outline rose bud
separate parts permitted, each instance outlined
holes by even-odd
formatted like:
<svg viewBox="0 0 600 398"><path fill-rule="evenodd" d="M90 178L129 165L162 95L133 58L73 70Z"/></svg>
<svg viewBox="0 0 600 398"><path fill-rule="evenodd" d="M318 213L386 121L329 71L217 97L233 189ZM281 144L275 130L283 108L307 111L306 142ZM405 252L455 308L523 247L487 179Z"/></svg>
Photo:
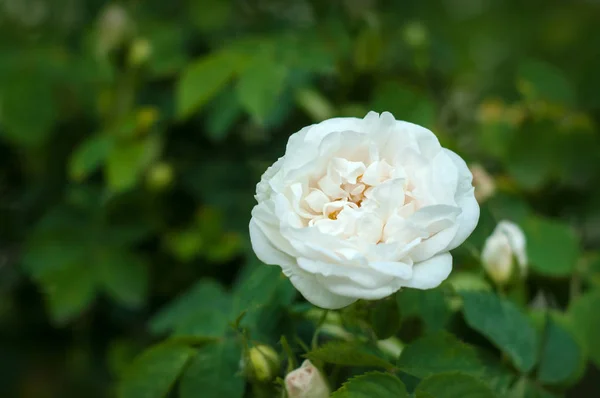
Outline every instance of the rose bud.
<svg viewBox="0 0 600 398"><path fill-rule="evenodd" d="M249 378L262 382L268 381L274 378L278 374L280 365L279 357L276 351L268 345L258 345L253 347L248 351L247 356L245 370Z"/></svg>
<svg viewBox="0 0 600 398"><path fill-rule="evenodd" d="M327 384L321 373L319 371L309 360L305 360L302 364L300 368L294 370L285 377L285 387L289 398L328 398L330 392Z"/></svg>
<svg viewBox="0 0 600 398"><path fill-rule="evenodd" d="M508 282L512 277L515 267L515 259L522 277L527 271L526 237L518 225L508 221L501 221L485 242L481 257L484 268L491 279L497 284L502 285Z"/></svg>
<svg viewBox="0 0 600 398"><path fill-rule="evenodd" d="M258 203L253 210L249 227L252 246L259 259L266 264L278 265L291 282L308 301L321 308L336 309L347 306L359 299L376 300L384 298L403 288L430 289L436 287L449 276L452 269L452 257L449 251L457 247L472 233L479 219L479 206L475 198L471 173L463 159L453 152L442 147L434 133L423 127L395 119L391 114L370 112L364 119L350 117L330 119L302 129L290 137L284 155L266 170L257 186L255 197Z"/></svg>

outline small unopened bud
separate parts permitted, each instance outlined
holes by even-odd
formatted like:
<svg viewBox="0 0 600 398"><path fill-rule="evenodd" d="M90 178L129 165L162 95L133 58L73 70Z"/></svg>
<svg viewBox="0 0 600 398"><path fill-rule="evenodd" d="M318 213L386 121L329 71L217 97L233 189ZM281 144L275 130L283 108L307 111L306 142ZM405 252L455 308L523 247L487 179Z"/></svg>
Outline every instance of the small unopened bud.
<svg viewBox="0 0 600 398"><path fill-rule="evenodd" d="M508 282L513 274L515 267L515 259L522 277L527 271L526 239L524 233L518 225L508 221L501 221L490 236L486 240L482 253L482 258L483 266L490 278L497 284L502 285Z"/></svg>
<svg viewBox="0 0 600 398"><path fill-rule="evenodd" d="M496 185L494 180L481 165L477 164L473 164L470 168L473 176L473 185L475 188L475 198L480 204L484 202L489 198L494 195L496 189Z"/></svg>
<svg viewBox="0 0 600 398"><path fill-rule="evenodd" d="M285 379L285 387L289 398L328 398L330 392L327 383L322 375L319 371L309 360L305 360L302 364L300 368L296 369L288 374Z"/></svg>
<svg viewBox="0 0 600 398"><path fill-rule="evenodd" d="M169 186L173 182L174 176L174 172L172 166L169 164L164 162L160 162L151 167L147 175L147 183L149 188L158 191L162 190Z"/></svg>
<svg viewBox="0 0 600 398"><path fill-rule="evenodd" d="M143 64L147 61L150 56L152 52L152 47L149 41L145 39L141 38L133 41L133 42L129 51L129 62L132 67L137 67Z"/></svg>
<svg viewBox="0 0 600 398"><path fill-rule="evenodd" d="M132 28L132 23L128 13L122 6L115 4L111 4L106 7L99 16L98 27L98 48L99 54L104 55L122 44L129 34Z"/></svg>
<svg viewBox="0 0 600 398"><path fill-rule="evenodd" d="M403 33L404 39L411 47L416 48L423 47L427 43L428 39L428 32L425 26L421 22L415 21L409 23L405 25Z"/></svg>
<svg viewBox="0 0 600 398"><path fill-rule="evenodd" d="M280 366L279 356L275 350L269 346L265 345L257 345L250 349L247 355L247 360L245 368L246 373L250 378L261 382L265 382L271 380L278 374Z"/></svg>

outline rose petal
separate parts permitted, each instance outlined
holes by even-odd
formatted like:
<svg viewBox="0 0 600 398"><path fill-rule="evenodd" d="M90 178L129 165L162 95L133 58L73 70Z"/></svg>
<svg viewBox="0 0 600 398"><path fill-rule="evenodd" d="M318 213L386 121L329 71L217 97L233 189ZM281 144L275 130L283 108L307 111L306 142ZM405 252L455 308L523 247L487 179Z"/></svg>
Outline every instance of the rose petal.
<svg viewBox="0 0 600 398"><path fill-rule="evenodd" d="M448 253L443 253L429 259L413 265L413 275L411 279L405 281L403 285L407 287L425 290L434 288L440 285L449 275L452 269L452 256Z"/></svg>
<svg viewBox="0 0 600 398"><path fill-rule="evenodd" d="M472 175L463 159L450 150L444 149L455 164L459 174L455 197L455 201L461 209L461 214L457 217L456 222L458 229L455 236L445 249L452 250L464 242L473 231L477 225L479 219L480 211L479 205L475 198L474 191L472 184Z"/></svg>

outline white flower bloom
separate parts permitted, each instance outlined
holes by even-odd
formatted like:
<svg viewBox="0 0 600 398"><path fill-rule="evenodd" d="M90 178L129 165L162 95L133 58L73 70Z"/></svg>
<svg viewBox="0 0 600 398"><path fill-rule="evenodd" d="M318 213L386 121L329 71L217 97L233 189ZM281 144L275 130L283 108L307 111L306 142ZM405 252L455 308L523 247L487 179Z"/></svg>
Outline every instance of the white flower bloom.
<svg viewBox="0 0 600 398"><path fill-rule="evenodd" d="M344 307L359 299L381 299L404 287L423 289L434 288L447 278L452 268L452 258L448 251L459 245L471 234L479 219L479 207L475 199L471 173L463 160L452 151L442 148L433 132L414 124L395 120L391 114L370 112L365 118L335 118L304 128L290 137L285 154L266 171L257 187L257 203L252 212L250 234L254 251L262 262L279 266L305 298L317 306L332 309Z"/></svg>
<svg viewBox="0 0 600 398"><path fill-rule="evenodd" d="M309 360L305 360L302 364L300 368L296 369L288 374L285 378L285 387L289 398L328 398L330 392L325 380L319 371Z"/></svg>
<svg viewBox="0 0 600 398"><path fill-rule="evenodd" d="M525 275L527 270L526 238L523 232L519 226L509 221L501 221L490 236L486 240L482 253L482 260L484 268L492 280L499 284L504 284L509 280L513 272L515 259L520 269L521 275Z"/></svg>

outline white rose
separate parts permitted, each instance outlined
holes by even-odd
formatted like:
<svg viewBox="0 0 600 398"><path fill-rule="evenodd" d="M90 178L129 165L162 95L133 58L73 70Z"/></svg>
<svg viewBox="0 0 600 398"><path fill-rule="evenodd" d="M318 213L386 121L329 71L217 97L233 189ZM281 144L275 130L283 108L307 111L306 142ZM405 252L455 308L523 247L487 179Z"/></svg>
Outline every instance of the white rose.
<svg viewBox="0 0 600 398"><path fill-rule="evenodd" d="M515 258L520 269L521 275L525 275L527 270L526 238L519 226L509 221L501 221L490 236L486 240L482 253L482 260L484 268L492 280L499 284L505 284L510 278L513 271Z"/></svg>
<svg viewBox="0 0 600 398"><path fill-rule="evenodd" d="M391 114L370 112L365 118L335 118L304 128L290 137L285 154L266 171L257 187L257 203L252 212L250 232L253 249L262 262L281 266L284 273L307 300L320 307L332 309L344 307L359 299L381 299L404 287L423 289L434 288L447 278L452 268L452 258L448 251L459 245L471 234L479 219L479 208L474 196L471 173L463 160L452 151L442 148L433 132L414 124L395 120Z"/></svg>
<svg viewBox="0 0 600 398"><path fill-rule="evenodd" d="M329 397L329 389L325 380L319 371L309 360L305 360L302 364L300 368L296 369L288 374L285 378L285 387L289 398L325 398Z"/></svg>

